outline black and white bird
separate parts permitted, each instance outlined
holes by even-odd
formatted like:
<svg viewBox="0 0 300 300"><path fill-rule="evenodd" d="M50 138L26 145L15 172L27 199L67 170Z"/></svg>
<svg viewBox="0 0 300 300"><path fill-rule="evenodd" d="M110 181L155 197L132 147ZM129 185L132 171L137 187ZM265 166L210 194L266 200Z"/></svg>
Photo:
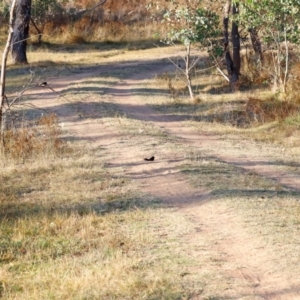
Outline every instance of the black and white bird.
<svg viewBox="0 0 300 300"><path fill-rule="evenodd" d="M149 158L144 158L145 161L154 161L155 157L153 156Z"/></svg>

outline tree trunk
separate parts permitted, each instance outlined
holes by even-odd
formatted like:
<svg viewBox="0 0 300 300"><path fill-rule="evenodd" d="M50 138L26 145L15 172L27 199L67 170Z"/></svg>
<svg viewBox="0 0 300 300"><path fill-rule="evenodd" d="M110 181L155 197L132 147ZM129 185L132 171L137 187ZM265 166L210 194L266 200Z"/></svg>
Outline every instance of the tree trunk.
<svg viewBox="0 0 300 300"><path fill-rule="evenodd" d="M263 65L263 58L262 47L260 39L258 35L258 33L257 29L253 28L252 28L250 29L249 30L250 36L252 44L252 46L257 58L259 58L259 60L262 67Z"/></svg>
<svg viewBox="0 0 300 300"><path fill-rule="evenodd" d="M231 7L231 1L227 1L224 8L223 28L224 42L224 47L225 59L227 70L229 77L231 77L233 69L233 62L230 54L229 47L229 33L228 29L229 25L229 15Z"/></svg>
<svg viewBox="0 0 300 300"><path fill-rule="evenodd" d="M16 64L28 64L26 52L27 41L29 34L29 27L31 12L31 0L18 0L17 2L15 15L14 30L12 41L12 51L11 51L13 63Z"/></svg>
<svg viewBox="0 0 300 300"><path fill-rule="evenodd" d="M240 54L240 37L238 29L238 25L234 20L232 23L231 33L232 43L232 55L231 57L229 46L229 16L232 5L232 13L234 15L238 13L238 3L232 3L232 1L228 0L224 7L223 27L224 43L224 48L226 65L228 73L230 80L230 84L232 91L236 91L239 87L239 79L241 63Z"/></svg>
<svg viewBox="0 0 300 300"><path fill-rule="evenodd" d="M4 141L4 129L5 125L3 119L3 109L5 97L5 93L6 73L6 69L7 59L9 52L10 47L13 34L13 30L14 12L16 4L16 0L13 0L10 10L9 27L9 31L5 48L4 49L2 56L1 72L0 79L0 129L1 141L0 141L3 147Z"/></svg>
<svg viewBox="0 0 300 300"><path fill-rule="evenodd" d="M191 48L190 42L186 47L186 62L185 60L186 65L185 76L186 74L187 84L191 100L194 100L194 93L192 87L191 75L190 60Z"/></svg>
<svg viewBox="0 0 300 300"><path fill-rule="evenodd" d="M232 37L233 53L233 70L231 78L231 82L232 90L234 91L238 90L239 86L239 78L241 65L240 50L240 37L238 29L238 25L234 20L232 23L232 29L231 33ZM237 3L233 3L232 10L233 15L239 14L238 13L238 5Z"/></svg>

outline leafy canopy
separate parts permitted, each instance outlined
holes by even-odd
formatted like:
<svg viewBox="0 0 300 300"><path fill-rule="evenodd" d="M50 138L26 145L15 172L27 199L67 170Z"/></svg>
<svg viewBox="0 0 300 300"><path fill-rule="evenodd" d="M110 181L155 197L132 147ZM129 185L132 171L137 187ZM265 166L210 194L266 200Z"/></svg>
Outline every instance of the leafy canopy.
<svg viewBox="0 0 300 300"><path fill-rule="evenodd" d="M239 2L240 10L239 19L248 29L255 28L261 31L265 37L269 37L277 42L282 42L286 37L288 41L295 43L300 43L300 0L242 0L237 2Z"/></svg>

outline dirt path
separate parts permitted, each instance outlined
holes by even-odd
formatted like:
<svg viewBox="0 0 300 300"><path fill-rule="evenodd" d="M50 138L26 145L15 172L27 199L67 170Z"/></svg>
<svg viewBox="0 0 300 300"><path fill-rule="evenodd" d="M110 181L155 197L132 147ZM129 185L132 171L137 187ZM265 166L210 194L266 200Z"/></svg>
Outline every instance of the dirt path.
<svg viewBox="0 0 300 300"><path fill-rule="evenodd" d="M199 230L188 238L196 241L199 235L204 236L212 242L207 246L206 251L212 251L222 263L218 272L229 282L217 299L264 299L300 299L300 280L297 276L291 277L287 274L283 274L281 269L276 267L281 262L272 251L272 245L266 246L262 241L251 236L244 227L244 221L225 203L221 204L211 201L210 189L192 187L186 177L178 171L178 167L184 160L183 156L169 157L167 153L155 153L155 147L149 153L136 143L125 149L120 144L123 135L115 132L106 124L93 117L93 99L84 99L75 107L71 105L61 107L62 99L58 99L56 95L50 94L47 106L57 113L68 135L74 138L84 140L97 146L106 147L111 153L111 160L107 164L112 168L123 168L125 175L136 181L141 190L163 200L167 203L177 207L188 218L192 219ZM248 142L236 140L234 143L187 126L180 117L163 116L140 102L138 97L133 92L133 87L138 85L144 79L152 75L169 69L169 65L155 66L147 65L145 69L139 64L129 66L136 69L135 74L119 81L119 83L107 90L107 94L115 105L130 118L141 121L145 124L159 129L171 136L179 138L180 143L188 145L192 149L197 149L221 161L274 180L279 184L297 190L300 186L300 175L288 171L289 166L278 162L280 157L267 147L261 148ZM84 80L88 74L82 74L75 77L68 77L58 83L53 82L53 87L58 93L75 82L78 86ZM153 163L145 163L141 158L147 155L155 155L156 159ZM101 65L98 70L88 73L89 77L101 74ZM35 105L44 106L42 102L36 100ZM201 267L195 267L194 273L200 272ZM205 299L199 295L193 299ZM74 114L74 110L78 110L78 114Z"/></svg>

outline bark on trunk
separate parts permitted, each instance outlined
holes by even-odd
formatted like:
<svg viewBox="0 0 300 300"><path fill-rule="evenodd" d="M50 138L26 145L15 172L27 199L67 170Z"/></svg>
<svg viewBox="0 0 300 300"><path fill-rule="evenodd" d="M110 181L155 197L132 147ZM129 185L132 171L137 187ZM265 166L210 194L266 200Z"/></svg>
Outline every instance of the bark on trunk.
<svg viewBox="0 0 300 300"><path fill-rule="evenodd" d="M190 72L191 72L190 65L190 52L191 50L190 45L189 43L186 47L186 68L185 75L186 73L187 84L191 100L194 100L194 93L192 87L191 75Z"/></svg>
<svg viewBox="0 0 300 300"><path fill-rule="evenodd" d="M238 29L238 25L234 20L232 23L232 30L231 35L232 35L233 55L233 70L231 78L231 83L233 91L237 90L239 86L239 78L241 65L240 50L240 37ZM234 15L238 14L238 4L234 3L232 7L232 11L233 15Z"/></svg>
<svg viewBox="0 0 300 300"><path fill-rule="evenodd" d="M229 77L230 78L231 78L233 70L233 63L230 52L229 47L229 29L228 31L229 25L229 15L231 8L231 1L227 1L224 8L223 28L224 42L224 49L226 66Z"/></svg>
<svg viewBox="0 0 300 300"><path fill-rule="evenodd" d="M14 12L16 4L16 0L13 0L10 10L9 27L9 31L5 48L4 49L2 56L1 72L0 79L0 131L2 147L4 144L4 128L5 126L3 118L3 109L5 97L6 72L7 57L8 57L9 52L11 44L11 42L13 34L13 30Z"/></svg>
<svg viewBox="0 0 300 300"><path fill-rule="evenodd" d="M14 30L12 41L12 51L11 51L13 63L16 64L28 64L26 52L27 45L27 41L29 34L29 27L31 12L31 0L18 0L17 2L15 15Z"/></svg>

